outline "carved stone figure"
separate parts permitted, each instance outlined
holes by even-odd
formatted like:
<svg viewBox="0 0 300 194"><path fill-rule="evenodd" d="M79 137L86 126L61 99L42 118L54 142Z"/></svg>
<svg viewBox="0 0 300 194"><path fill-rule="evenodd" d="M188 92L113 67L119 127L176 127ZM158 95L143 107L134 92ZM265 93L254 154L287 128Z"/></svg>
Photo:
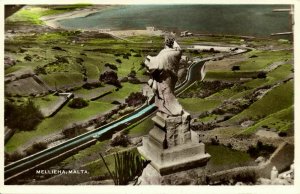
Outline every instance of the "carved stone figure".
<svg viewBox="0 0 300 194"><path fill-rule="evenodd" d="M153 57L148 56L145 62L145 64L151 74L151 78L148 83L154 92L155 98L155 103L158 108L158 111L152 119L155 125L150 131L148 136L143 137L143 145L138 148L139 153L145 158L151 161L150 165L147 166L140 179L143 184L161 184L168 179L167 175L197 167L197 168L205 166L210 157L208 153L205 152L205 145L199 142L199 137L196 132L191 131L190 126L191 119L190 114L185 111L176 99L174 92L176 83L178 78L177 75L180 64L184 59L181 48L177 43L174 38L167 38L165 41L165 48L160 51L158 55Z"/></svg>
<svg viewBox="0 0 300 194"><path fill-rule="evenodd" d="M153 57L147 56L145 63L146 67L147 67L151 74L151 79L147 82L153 90L155 95L155 103L158 108L159 112L163 113L169 116L182 116L184 121L191 116L185 111L183 109L176 98L174 92L176 83L178 79L177 75L180 61L182 60L182 51L180 47L177 43L173 38L167 38L165 42L165 47L158 55Z"/></svg>

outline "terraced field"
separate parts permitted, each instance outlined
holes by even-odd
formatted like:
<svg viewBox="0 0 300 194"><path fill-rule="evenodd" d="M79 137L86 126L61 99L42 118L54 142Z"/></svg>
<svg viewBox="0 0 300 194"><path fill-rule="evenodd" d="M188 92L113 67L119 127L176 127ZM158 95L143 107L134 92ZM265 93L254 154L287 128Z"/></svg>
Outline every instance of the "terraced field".
<svg viewBox="0 0 300 194"><path fill-rule="evenodd" d="M63 107L57 114L50 118L45 118L36 128L31 131L27 131L17 130L14 136L10 139L5 148L6 152L10 153L37 140L41 140L41 137L61 132L61 130L76 123L79 123L103 114L117 107L117 105L112 102L117 101L124 103L125 99L133 92L140 92L143 84L138 83L122 82L122 88L118 88L112 85L101 83L99 80L101 74L107 71L115 71L120 79L128 76L132 71L136 71L135 77L143 82L147 79L141 64L144 59L144 56L150 53L152 49L161 47L161 43L157 44L161 37L137 37L138 42L133 42L133 38L129 43L122 40L116 39L106 34L91 32L69 31L54 31L35 34L28 33L22 34L12 39L7 39L5 43L5 56L15 61L15 64L10 67L6 68L5 73L9 81L5 86L6 98L14 98L16 102L20 98L30 98L44 112L43 108L52 106L58 99L46 97L56 92L71 92L75 94L75 97L80 97L90 102L88 107L80 109L72 109L68 107ZM87 84L100 83L92 88L85 88ZM146 43L153 38L157 42L152 44ZM106 64L114 65L118 69L111 69ZM33 75L37 76L38 82L32 78ZM41 100L41 98L47 98L47 101ZM147 44L152 46L148 49ZM89 101L94 99L97 101Z"/></svg>

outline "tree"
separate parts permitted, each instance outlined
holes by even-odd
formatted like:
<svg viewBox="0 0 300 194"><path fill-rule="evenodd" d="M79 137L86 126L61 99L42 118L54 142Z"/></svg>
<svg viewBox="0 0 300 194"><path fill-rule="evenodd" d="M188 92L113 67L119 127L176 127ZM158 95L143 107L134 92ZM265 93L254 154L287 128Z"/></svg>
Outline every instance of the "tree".
<svg viewBox="0 0 300 194"><path fill-rule="evenodd" d="M20 105L17 105L8 101L5 101L5 125L12 129L24 130L25 131L34 130L37 125L42 121L43 117L42 113L40 111L34 104L31 100L29 100L25 103Z"/></svg>

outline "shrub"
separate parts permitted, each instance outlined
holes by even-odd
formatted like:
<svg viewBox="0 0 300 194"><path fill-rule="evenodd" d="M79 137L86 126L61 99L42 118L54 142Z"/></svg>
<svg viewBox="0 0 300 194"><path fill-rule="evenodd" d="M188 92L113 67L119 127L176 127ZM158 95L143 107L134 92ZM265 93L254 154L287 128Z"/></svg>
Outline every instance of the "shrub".
<svg viewBox="0 0 300 194"><path fill-rule="evenodd" d="M111 104L120 105L121 103L120 102L115 100L116 101L111 102Z"/></svg>
<svg viewBox="0 0 300 194"><path fill-rule="evenodd" d="M230 69L233 71L237 71L240 70L240 66L234 66Z"/></svg>
<svg viewBox="0 0 300 194"><path fill-rule="evenodd" d="M56 60L56 63L69 63L68 59L66 58L68 57L62 56L57 56L59 55L55 56Z"/></svg>
<svg viewBox="0 0 300 194"><path fill-rule="evenodd" d="M257 74L257 78L262 79L266 78L266 72L261 71Z"/></svg>
<svg viewBox="0 0 300 194"><path fill-rule="evenodd" d="M79 63L81 63L85 61L81 58L76 58L76 62Z"/></svg>
<svg viewBox="0 0 300 194"><path fill-rule="evenodd" d="M25 157L25 154L20 153L22 152L16 151L10 154L6 153L5 154L5 163L13 162L21 159Z"/></svg>
<svg viewBox="0 0 300 194"><path fill-rule="evenodd" d="M43 142L37 142L35 143L30 147L26 149L26 153L27 155L31 155L36 153L47 148L47 143Z"/></svg>
<svg viewBox="0 0 300 194"><path fill-rule="evenodd" d="M116 59L116 62L121 63L123 62L119 59Z"/></svg>
<svg viewBox="0 0 300 194"><path fill-rule="evenodd" d="M129 78L128 80L128 77L124 77L120 79L120 82L128 82Z"/></svg>
<svg viewBox="0 0 300 194"><path fill-rule="evenodd" d="M38 75L40 74L42 74L46 75L47 73L45 67L38 65L36 68L35 66L34 73Z"/></svg>
<svg viewBox="0 0 300 194"><path fill-rule="evenodd" d="M125 100L125 101L128 105L129 106L137 106L143 104L147 99L148 98L141 93L142 92L138 92L134 93L134 92L130 94Z"/></svg>
<svg viewBox="0 0 300 194"><path fill-rule="evenodd" d="M216 138L211 138L210 140L212 145L219 145L219 140Z"/></svg>
<svg viewBox="0 0 300 194"><path fill-rule="evenodd" d="M27 61L31 61L32 59L33 58L29 55L27 55L23 58Z"/></svg>
<svg viewBox="0 0 300 194"><path fill-rule="evenodd" d="M131 70L131 71L128 75L128 77L135 78L136 76L136 71L135 70Z"/></svg>
<svg viewBox="0 0 300 194"><path fill-rule="evenodd" d="M137 54L132 55L135 57L141 57L141 54L137 53Z"/></svg>
<svg viewBox="0 0 300 194"><path fill-rule="evenodd" d="M75 108L78 109L88 106L88 102L86 101L82 98L75 98L67 105L71 108Z"/></svg>
<svg viewBox="0 0 300 194"><path fill-rule="evenodd" d="M141 82L138 78L134 77L134 78L129 79L129 83L136 84L140 84Z"/></svg>
<svg viewBox="0 0 300 194"><path fill-rule="evenodd" d="M255 58L259 56L256 55L252 55L248 58Z"/></svg>
<svg viewBox="0 0 300 194"><path fill-rule="evenodd" d="M272 153L274 152L276 148L272 145L268 144L264 144L260 141L258 141L256 145L257 146L252 146L252 145L248 147L247 153L249 153L251 157L253 157L257 158L258 156L262 156L267 157Z"/></svg>
<svg viewBox="0 0 300 194"><path fill-rule="evenodd" d="M66 50L60 47L56 46L52 47L53 50L65 51L66 53Z"/></svg>
<svg viewBox="0 0 300 194"><path fill-rule="evenodd" d="M102 86L102 83L100 82L94 82L90 83L89 82L85 83L82 87L85 89L89 89L88 90L100 87Z"/></svg>
<svg viewBox="0 0 300 194"><path fill-rule="evenodd" d="M116 65L108 63L107 64L106 62L105 67L108 67L113 70L118 70L118 67Z"/></svg>
<svg viewBox="0 0 300 194"><path fill-rule="evenodd" d="M232 148L233 147L231 143L227 143L226 147L230 148L231 150Z"/></svg>
<svg viewBox="0 0 300 194"><path fill-rule="evenodd" d="M15 129L27 131L35 129L36 126L42 121L43 117L42 113L40 111L34 104L30 99L26 103L19 105L14 104L8 101L5 101L5 125L12 129Z"/></svg>
<svg viewBox="0 0 300 194"><path fill-rule="evenodd" d="M280 137L286 137L287 136L287 132L280 131L278 134Z"/></svg>
<svg viewBox="0 0 300 194"><path fill-rule="evenodd" d="M118 79L117 73L113 71L107 71L100 75L100 76L99 80L102 82L107 83L105 84L110 84L120 88L121 86L120 81Z"/></svg>
<svg viewBox="0 0 300 194"><path fill-rule="evenodd" d="M112 140L110 144L112 146L119 146L126 147L130 144L130 140L129 140L128 136L127 136L123 134L119 135L118 135L114 138Z"/></svg>

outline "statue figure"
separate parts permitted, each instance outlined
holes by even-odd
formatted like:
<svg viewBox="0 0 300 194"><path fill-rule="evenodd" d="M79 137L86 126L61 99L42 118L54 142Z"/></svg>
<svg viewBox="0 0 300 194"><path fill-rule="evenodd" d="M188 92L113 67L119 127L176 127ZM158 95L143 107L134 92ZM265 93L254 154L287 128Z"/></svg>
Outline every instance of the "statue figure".
<svg viewBox="0 0 300 194"><path fill-rule="evenodd" d="M167 115L168 116L182 116L184 121L185 120L190 117L189 113L183 110L182 106L179 103L175 96L174 92L176 83L178 78L177 76L180 60L182 60L182 51L180 47L177 43L174 38L168 37L165 41L165 48L160 51L158 55L153 57L147 56L145 63L148 70L151 74L151 79L147 82L153 90L155 97L155 103L158 108L158 111Z"/></svg>
<svg viewBox="0 0 300 194"><path fill-rule="evenodd" d="M144 184L160 184L169 178L169 174L175 173L184 170L192 169L196 166L202 167L206 164L210 157L209 153L205 153L205 146L203 143L199 143L199 135L190 129L191 118L189 113L186 112L176 99L174 92L176 83L178 78L177 74L181 63L184 59L181 48L177 43L174 38L165 38L165 48L160 51L158 55L153 57L147 56L145 63L148 70L151 74L151 78L148 82L155 95L155 103L158 108L158 111L152 119L154 126L149 132L148 136L143 137L143 145L138 148L139 153L145 158L152 162L146 167L141 178L141 182Z"/></svg>

